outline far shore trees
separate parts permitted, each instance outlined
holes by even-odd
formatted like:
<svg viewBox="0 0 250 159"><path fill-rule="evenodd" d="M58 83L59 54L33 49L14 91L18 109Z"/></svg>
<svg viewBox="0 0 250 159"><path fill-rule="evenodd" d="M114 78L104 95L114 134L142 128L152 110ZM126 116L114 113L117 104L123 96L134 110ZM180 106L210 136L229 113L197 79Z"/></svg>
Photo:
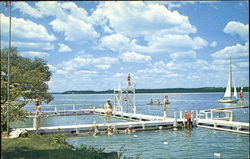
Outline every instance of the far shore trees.
<svg viewBox="0 0 250 159"><path fill-rule="evenodd" d="M37 58L31 59L22 57L18 53L16 48L11 48L10 61L10 96L9 107L10 115L9 113L10 121L14 121L21 120L25 119L25 111L21 108L23 107L37 98L46 103L52 102L53 96L47 91L49 90L48 86L48 82L52 75L46 63L43 59ZM1 49L1 132L7 130L7 107L8 103L7 98L7 59L8 49Z"/></svg>

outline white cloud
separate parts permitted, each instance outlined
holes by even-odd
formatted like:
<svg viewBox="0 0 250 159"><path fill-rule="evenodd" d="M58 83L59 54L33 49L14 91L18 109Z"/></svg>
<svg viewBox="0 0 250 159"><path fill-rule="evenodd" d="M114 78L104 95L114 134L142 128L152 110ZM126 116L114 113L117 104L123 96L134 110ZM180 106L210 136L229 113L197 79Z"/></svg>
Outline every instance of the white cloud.
<svg viewBox="0 0 250 159"><path fill-rule="evenodd" d="M55 66L48 64L47 65L51 71L56 71L57 69Z"/></svg>
<svg viewBox="0 0 250 159"><path fill-rule="evenodd" d="M150 53L155 52L181 52L191 50L193 49L196 50L200 49L206 46L207 46L207 44L206 40L205 40L200 37L196 37L192 38L188 35L182 35L170 34L166 34L164 35L156 35L151 37L147 46L144 46L136 44L133 40L131 45L132 45L134 50L140 52Z"/></svg>
<svg viewBox="0 0 250 159"><path fill-rule="evenodd" d="M241 67L249 67L249 62L241 62L237 63L238 66Z"/></svg>
<svg viewBox="0 0 250 159"><path fill-rule="evenodd" d="M22 12L24 14L26 14L35 18L41 18L43 17L41 12L38 12L40 11L36 9L31 7L30 5L25 2L17 2L13 3L14 5L14 9L19 9L21 13Z"/></svg>
<svg viewBox="0 0 250 159"><path fill-rule="evenodd" d="M214 41L209 45L212 47L216 47L217 46L217 42L215 41Z"/></svg>
<svg viewBox="0 0 250 159"><path fill-rule="evenodd" d="M76 41L85 42L89 40L93 40L93 39L98 37L99 36L91 24L84 21L76 18L70 15L69 14L66 18L66 20L57 18L50 23L50 25L52 25L53 30L57 32L64 32L65 40L68 41Z"/></svg>
<svg viewBox="0 0 250 159"><path fill-rule="evenodd" d="M171 58L176 60L177 59L185 59L196 58L197 56L196 57L196 52L192 50L189 51L184 52L180 52L172 53L170 55Z"/></svg>
<svg viewBox="0 0 250 159"><path fill-rule="evenodd" d="M19 53L23 56L36 57L40 57L40 58L44 57L49 56L49 54L45 52L41 52L31 51L24 51Z"/></svg>
<svg viewBox="0 0 250 159"><path fill-rule="evenodd" d="M68 46L64 44L60 43L58 43L59 47L59 50L57 51L62 52L69 52L73 50Z"/></svg>
<svg viewBox="0 0 250 159"><path fill-rule="evenodd" d="M93 65L97 68L103 70L109 69L111 66L109 65L105 65L99 64L101 65Z"/></svg>
<svg viewBox="0 0 250 159"><path fill-rule="evenodd" d="M20 18L12 17L12 35L15 39L19 38L20 39L36 39L42 41L52 41L56 40L56 38L53 34L49 34L44 26L40 24L37 24L29 20L24 20L26 19ZM1 15L1 22L3 35L6 36L8 35L9 22L9 18L2 14Z"/></svg>
<svg viewBox="0 0 250 159"><path fill-rule="evenodd" d="M52 50L54 49L54 45L48 42L26 42L16 41L12 41L11 43L13 47L16 47L20 49L20 48L23 49L37 49L48 50ZM2 41L2 46L4 47L8 47L8 42L4 41Z"/></svg>
<svg viewBox="0 0 250 159"><path fill-rule="evenodd" d="M125 52L127 53L123 53L120 57L124 62L136 62L140 63L147 62L153 61L152 60L151 56L142 55L138 53L132 52Z"/></svg>
<svg viewBox="0 0 250 159"><path fill-rule="evenodd" d="M99 58L79 56L71 60L63 62L61 65L61 67L65 70L69 71L76 70L87 67L91 66L102 65L109 65L114 64L118 62L118 60L117 58L109 57L97 57ZM102 66L96 66L100 68Z"/></svg>
<svg viewBox="0 0 250 159"><path fill-rule="evenodd" d="M228 22L223 31L226 33L233 35L234 35L238 34L241 38L243 40L248 41L249 39L249 25L247 24L245 25L239 22L233 21L229 21L231 22Z"/></svg>
<svg viewBox="0 0 250 159"><path fill-rule="evenodd" d="M67 71L61 70L62 69L58 70L57 69L56 74L60 74L63 75L67 74Z"/></svg>
<svg viewBox="0 0 250 159"><path fill-rule="evenodd" d="M230 56L233 57L244 57L249 56L249 42L246 42L245 45L237 44L233 46L229 46L210 55L213 57L216 58L229 58Z"/></svg>
<svg viewBox="0 0 250 159"><path fill-rule="evenodd" d="M102 37L100 41L100 44L95 48L102 49L108 49L114 51L119 51L119 52L128 50L129 48L130 50L130 43L129 45L130 41L129 38L126 37L118 33L119 34L113 34L106 36Z"/></svg>
<svg viewBox="0 0 250 159"><path fill-rule="evenodd" d="M83 8L79 8L75 3L71 2L40 2L36 3L37 8L45 15L43 16L53 16L56 18L50 22L50 24L55 32L60 32L64 33L65 40L68 41L75 41L84 42L95 39L95 38L99 37L99 35L91 24L90 22L90 18L88 17L88 13Z"/></svg>
<svg viewBox="0 0 250 159"><path fill-rule="evenodd" d="M187 34L196 32L196 28L189 23L188 17L180 14L176 11L171 11L164 7L164 5L154 4L149 4L139 1L128 2L122 1L116 2L104 2L97 6L97 8L92 15L95 21L95 23L105 27L108 23L114 32L120 33L126 36L131 37L146 36L150 36L156 32L164 30L166 32L178 34Z"/></svg>

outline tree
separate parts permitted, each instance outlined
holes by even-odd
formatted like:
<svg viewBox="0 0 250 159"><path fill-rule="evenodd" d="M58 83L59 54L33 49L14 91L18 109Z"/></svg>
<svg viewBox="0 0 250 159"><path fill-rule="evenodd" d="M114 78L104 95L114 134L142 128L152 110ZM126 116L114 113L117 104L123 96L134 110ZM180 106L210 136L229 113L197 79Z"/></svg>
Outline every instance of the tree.
<svg viewBox="0 0 250 159"><path fill-rule="evenodd" d="M27 103L32 102L35 98L39 98L46 103L50 103L53 99L52 95L47 91L49 90L48 86L48 82L52 75L46 63L43 59L37 58L33 59L25 58L19 55L16 48L11 48L11 52L10 59L11 59L10 66L10 99L9 103L10 107L10 121L23 120L25 117L25 111L21 108L27 104ZM1 110L1 130L5 130L6 126L7 102L7 92L6 94L7 86L7 57L8 49L2 49L1 52Z"/></svg>

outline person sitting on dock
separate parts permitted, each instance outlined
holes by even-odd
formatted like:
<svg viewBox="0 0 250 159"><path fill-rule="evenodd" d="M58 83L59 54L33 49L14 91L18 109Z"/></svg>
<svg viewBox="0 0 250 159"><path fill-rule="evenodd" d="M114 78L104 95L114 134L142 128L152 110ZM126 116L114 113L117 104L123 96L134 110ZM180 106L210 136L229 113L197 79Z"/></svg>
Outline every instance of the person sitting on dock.
<svg viewBox="0 0 250 159"><path fill-rule="evenodd" d="M125 130L126 133L131 134L133 132L132 125L128 125L130 126L126 129Z"/></svg>
<svg viewBox="0 0 250 159"><path fill-rule="evenodd" d="M112 106L110 100L109 98L104 106L104 120L105 118L104 124L109 123L110 123L111 118L112 114Z"/></svg>
<svg viewBox="0 0 250 159"><path fill-rule="evenodd" d="M187 125L186 123L187 128L191 128L192 125L191 120L191 116L192 112L185 112L185 114L184 115L187 120Z"/></svg>
<svg viewBox="0 0 250 159"><path fill-rule="evenodd" d="M97 123L96 125L96 120L95 122L94 120L93 125L90 129L88 133L89 135L93 130L93 136L95 136L99 134L100 134L98 127Z"/></svg>

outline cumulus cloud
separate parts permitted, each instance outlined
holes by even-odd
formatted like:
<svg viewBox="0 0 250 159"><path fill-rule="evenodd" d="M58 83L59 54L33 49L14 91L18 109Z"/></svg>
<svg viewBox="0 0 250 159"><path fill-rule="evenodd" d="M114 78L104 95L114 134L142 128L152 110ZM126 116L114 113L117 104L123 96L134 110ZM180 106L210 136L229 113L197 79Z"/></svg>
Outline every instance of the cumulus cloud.
<svg viewBox="0 0 250 159"><path fill-rule="evenodd" d="M119 51L117 52L125 51L130 49L130 39L118 33L116 34L110 34L112 35L105 36L100 39L100 44L95 48L100 49L106 49L114 51Z"/></svg>
<svg viewBox="0 0 250 159"><path fill-rule="evenodd" d="M40 57L40 58L44 57L49 56L49 54L45 52L41 52L31 51L24 51L19 53L23 56L34 57Z"/></svg>
<svg viewBox="0 0 250 159"><path fill-rule="evenodd" d="M238 35L242 38L241 39L246 41L249 40L249 26L247 23L246 25L239 22L233 21L229 21L231 22L228 22L223 31L228 34L234 35Z"/></svg>
<svg viewBox="0 0 250 159"><path fill-rule="evenodd" d="M105 67L104 65L108 65L114 64L118 62L118 60L117 58L109 57L101 57L95 58L91 56L83 57L85 56L78 56L68 61L64 61L61 65L60 67L67 71L78 70L82 68L90 67L92 66L101 68L101 66L99 66L103 64L102 68Z"/></svg>
<svg viewBox="0 0 250 159"><path fill-rule="evenodd" d="M245 45L237 44L233 46L230 46L226 47L223 49L211 54L212 57L217 58L229 58L230 56L233 57L237 57L235 58L240 57L249 56L249 42L246 42Z"/></svg>
<svg viewBox="0 0 250 159"><path fill-rule="evenodd" d="M98 37L99 37L99 35L91 24L90 19L87 12L85 9L78 7L75 3L71 2L39 2L35 3L36 8L33 8L25 2L20 2L20 4L17 4L16 7L18 9L24 14L27 14L33 17L38 18L49 16L55 17L54 18L50 23L50 24L55 32L60 32L64 33L65 40L68 41L76 41L85 42L89 40L92 40Z"/></svg>
<svg viewBox="0 0 250 159"><path fill-rule="evenodd" d="M123 53L120 57L124 62L139 62L137 63L150 62L152 60L151 56L142 55L138 53L132 52L127 52Z"/></svg>
<svg viewBox="0 0 250 159"><path fill-rule="evenodd" d="M26 19L20 18L12 17L12 34L15 39L37 39L41 41L52 41L56 40L56 38L53 34L49 34L45 27L43 25L39 24L36 23L29 20L24 20ZM8 34L9 22L9 18L2 14L1 13L1 18L2 32L4 36L7 36Z"/></svg>
<svg viewBox="0 0 250 159"><path fill-rule="evenodd" d="M57 51L62 52L69 52L73 50L68 46L64 44L60 43L58 43L59 47L59 50Z"/></svg>
<svg viewBox="0 0 250 159"><path fill-rule="evenodd" d="M48 42L25 42L17 41L13 41L11 42L12 46L19 48L26 49L37 49L48 50L52 50L54 49L54 45ZM8 47L8 42L4 41L2 41L2 46L4 47Z"/></svg>
<svg viewBox="0 0 250 159"><path fill-rule="evenodd" d="M148 53L155 52L176 52L187 51L192 49L197 50L207 46L207 41L203 39L200 37L196 37L192 38L188 35L182 35L170 34L166 34L164 35L158 36L153 36L150 38L147 46L138 45L133 41L131 45L135 51Z"/></svg>
<svg viewBox="0 0 250 159"><path fill-rule="evenodd" d="M13 3L14 5L14 9L19 9L21 13L22 12L24 14L31 16L35 18L41 18L43 17L41 12L40 11L36 9L31 7L30 5L25 2L17 2Z"/></svg>
<svg viewBox="0 0 250 159"><path fill-rule="evenodd" d="M107 2L101 3L97 7L93 14L94 21L96 25L100 25L104 27L108 23L112 29L116 32L124 35L130 37L147 36L155 33L155 32L164 30L165 32L169 32L178 34L182 34L195 33L197 29L189 23L188 17L180 14L176 11L171 11L166 8L162 5L156 4L149 4L139 1L128 2L122 1L116 2Z"/></svg>
<svg viewBox="0 0 250 159"><path fill-rule="evenodd" d="M192 58L190 59L194 58L193 59L197 57L196 54L196 52L192 50L184 52L178 52L172 53L171 52L170 57L175 60L178 59L189 59Z"/></svg>

